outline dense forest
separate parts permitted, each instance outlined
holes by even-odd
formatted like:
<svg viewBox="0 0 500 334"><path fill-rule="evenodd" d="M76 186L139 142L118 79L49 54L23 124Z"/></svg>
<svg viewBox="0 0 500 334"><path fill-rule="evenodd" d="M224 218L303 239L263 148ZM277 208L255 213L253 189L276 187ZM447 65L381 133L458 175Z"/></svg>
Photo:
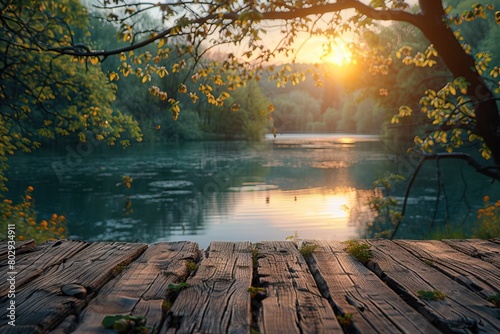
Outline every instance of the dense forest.
<svg viewBox="0 0 500 334"><path fill-rule="evenodd" d="M219 139L235 139L258 140L274 129L279 133L300 132L336 132L377 134L394 139L402 138L412 141L418 127L425 123L425 115L418 114L395 125L390 122L402 104L417 106L425 89L438 89L452 76L439 60L435 66L416 69L395 61L389 69L391 75L381 75L370 68L370 64L363 59L342 66L321 62L321 59L311 59L311 64L301 64L277 65L278 69L286 67L297 73L313 73L319 77L321 85L310 77L299 84L290 82L279 87L266 71L262 77L241 85L222 107L194 100L179 93L184 89L191 91L197 87L182 88L190 84L191 66L187 65L163 79L153 77L151 83L175 98L181 105L182 112L175 118L168 111L171 106L167 101L154 98L148 90L151 85L140 85L140 78L116 81L116 99L113 106L125 114L132 115L138 122L146 141ZM404 46L410 46L415 50L423 52L429 43L418 29L406 23L396 23L378 26L379 33L366 32L357 43L369 47L378 47L381 54L390 54L395 59L395 51ZM477 20L460 26L460 32L465 39L474 42L470 45L472 53L489 49L496 63L500 46L495 41L499 34L492 21ZM110 49L119 47L121 43L108 37L118 34L118 28L105 20L94 17L90 6L90 29L89 44L95 49ZM102 71L107 74L117 70L120 65L119 58L109 58L101 64ZM461 13L472 5L474 1L449 1L455 13ZM227 55L218 53L207 53L207 61L218 60L223 61ZM140 24L154 26L153 19L144 14ZM158 65L168 67L179 59L163 59ZM274 105L275 109L271 117L266 111L268 104ZM151 53L155 52L155 46L149 45ZM361 58L367 54L354 55Z"/></svg>
<svg viewBox="0 0 500 334"><path fill-rule="evenodd" d="M42 75L48 72L46 80L62 83L55 89L51 89L42 103L29 100L38 94L45 95L35 88L24 100L25 106L18 106L22 110L30 109L31 120L23 123L22 132L27 133L25 146L56 145L62 141L82 140L82 133L76 130L89 119L80 119L76 111L99 101L101 111L114 115L114 121L123 125L111 133L93 133L97 140L105 139L112 144L118 140L126 146L130 138L151 141L216 139L233 139L260 140L266 132L339 132L381 134L386 137L412 139L426 119L425 114L418 114L391 125L391 119L401 105L418 106L419 100L426 89L440 89L452 76L440 60L432 67L417 68L395 61L383 76L367 59L372 51L359 52L360 45L396 60L395 51L406 45L422 53L429 43L418 29L407 23L396 22L367 30L354 42L359 48L352 51L353 61L341 66L314 59L308 64L273 64L277 71L302 74L305 79L283 83L278 87L272 73L266 72L248 81L235 82L230 97L217 82L210 87L223 103L210 103L189 92L200 90L199 84L187 79L193 76L196 65L178 44L166 47L168 51L177 56L154 57L156 67L165 69L164 75L152 76L138 71L126 79L112 76L123 66L121 57L110 57L91 66L64 61L64 57L41 56L28 58L16 77L3 81L10 96L17 96L16 90L29 83L18 84L19 76L35 76L36 80L43 81ZM80 18L71 21L74 39L83 41L94 50L116 49L128 44L122 39L110 38L110 36L124 37L118 25L100 17L91 4L87 3L87 9L79 7L76 2L68 2ZM476 20L460 27L460 34L470 41L471 53L489 49L495 63L500 52L497 41L498 29L493 28L494 20ZM159 22L145 13L140 15L135 28L147 31L156 29ZM198 61L222 65L229 55L219 52L208 52ZM460 13L470 7L474 1L449 1L455 13ZM157 45L150 44L144 47L142 57L136 57L139 64L156 53ZM70 130L56 125L72 119L75 124L69 126ZM76 87L83 84L85 93L76 94ZM8 99L3 99L3 106L14 104ZM97 130L100 120L96 119L94 124ZM160 91L166 97L157 99ZM55 115L67 114L61 119ZM268 112L271 104L274 112ZM63 85L71 81L74 85ZM169 74L167 68L174 69Z"/></svg>

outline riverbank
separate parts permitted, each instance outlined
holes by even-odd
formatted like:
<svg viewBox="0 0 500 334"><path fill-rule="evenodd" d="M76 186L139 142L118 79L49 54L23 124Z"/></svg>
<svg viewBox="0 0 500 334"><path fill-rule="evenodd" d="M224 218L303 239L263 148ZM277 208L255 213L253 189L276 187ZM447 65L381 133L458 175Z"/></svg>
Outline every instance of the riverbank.
<svg viewBox="0 0 500 334"><path fill-rule="evenodd" d="M500 290L500 239L489 241L476 240L416 241L360 240L353 248L352 254L358 253L357 258L346 252L346 244L336 241L309 240L298 246L292 241L242 242L212 242L206 251L193 242L165 242L149 245L136 243L104 242L94 243L72 240L53 241L36 246L30 242L17 242L14 267L9 270L7 242L0 243L2 294L0 332L61 333L112 333L101 325L106 315L134 315L162 333L249 333L254 330L260 333L332 333L355 330L361 333L387 332L436 333L443 331L500 332L500 311L493 302ZM15 297L9 296L9 282L6 275L15 276ZM14 311L7 309L13 299L15 303ZM361 256L368 247L370 256ZM8 325L13 320L16 326Z"/></svg>

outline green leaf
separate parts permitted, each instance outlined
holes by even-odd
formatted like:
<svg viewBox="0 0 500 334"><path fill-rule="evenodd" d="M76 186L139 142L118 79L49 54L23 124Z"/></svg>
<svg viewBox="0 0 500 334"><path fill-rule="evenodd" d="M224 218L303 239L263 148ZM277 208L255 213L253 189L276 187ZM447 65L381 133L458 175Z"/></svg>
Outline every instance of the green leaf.
<svg viewBox="0 0 500 334"><path fill-rule="evenodd" d="M167 286L167 290L178 292L190 286L188 283L182 282L177 284L171 283Z"/></svg>
<svg viewBox="0 0 500 334"><path fill-rule="evenodd" d="M428 291L420 290L418 292L419 297L426 300L436 301L437 300L441 300L445 298L447 296L441 292L437 290Z"/></svg>
<svg viewBox="0 0 500 334"><path fill-rule="evenodd" d="M114 323L119 320L124 318L124 316L120 315L114 315L112 316L107 316L103 318L102 323L101 323L103 327L108 328L113 328Z"/></svg>

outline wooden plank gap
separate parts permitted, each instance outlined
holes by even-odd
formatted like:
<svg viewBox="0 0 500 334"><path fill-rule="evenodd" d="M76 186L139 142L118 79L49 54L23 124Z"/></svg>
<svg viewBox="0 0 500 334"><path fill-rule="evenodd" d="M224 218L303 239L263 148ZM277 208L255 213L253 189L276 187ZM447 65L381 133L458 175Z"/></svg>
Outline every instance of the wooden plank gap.
<svg viewBox="0 0 500 334"><path fill-rule="evenodd" d="M456 240L448 239L442 241L444 242L453 248L469 256L483 260L492 264L498 268L500 268L500 244L495 243L487 240L476 239Z"/></svg>
<svg viewBox="0 0 500 334"><path fill-rule="evenodd" d="M258 261L258 274L260 285L266 288L266 295L263 299L258 320L261 333L342 333L343 331L327 299L322 296L305 260L293 242L289 241L277 242L264 242L259 245L258 249L260 257Z"/></svg>
<svg viewBox="0 0 500 334"><path fill-rule="evenodd" d="M208 256L202 259L195 274L186 279L189 286L181 291L175 301L167 315L167 319L159 333L249 333L251 325L250 300L250 295L248 291L252 281L252 254L249 249L250 243L246 242L234 244L214 242L209 245Z"/></svg>
<svg viewBox="0 0 500 334"><path fill-rule="evenodd" d="M364 241L370 245L373 257L366 265L380 277L410 305L441 330L447 332L480 332L491 333L500 332L499 309L493 309L493 305L452 279L415 256L393 241L379 239L381 240L370 240ZM424 298L419 292L435 295L435 291L444 294L444 299L430 300Z"/></svg>
<svg viewBox="0 0 500 334"><path fill-rule="evenodd" d="M189 276L189 271L186 265L187 259L198 257L199 249L197 244L192 242L174 242L170 243L157 243L150 246L138 259L133 262L114 280L107 283L101 290L96 298L92 300L79 317L80 324L74 333L98 333L104 330L101 325L102 319L107 315L134 315L146 317L146 325L160 329L165 321L166 308L172 307L166 302L173 303L173 294L168 295L168 288L170 284L174 285L182 282Z"/></svg>
<svg viewBox="0 0 500 334"><path fill-rule="evenodd" d="M59 266L91 244L82 241L62 240L57 241L49 241L36 247L28 253L24 253L16 258L15 273L16 271L16 290L20 291L24 289L25 285L33 280L54 266ZM7 268L0 267L0 298L7 296L7 285L6 276L8 271Z"/></svg>
<svg viewBox="0 0 500 334"><path fill-rule="evenodd" d="M486 299L497 294L500 283L500 269L488 262L479 260L470 256L451 247L447 244L441 241L434 240L406 241L394 241L417 258L427 263L428 265L477 294Z"/></svg>
<svg viewBox="0 0 500 334"><path fill-rule="evenodd" d="M118 264L129 263L137 258L148 246L141 244L115 243L93 243L65 261L50 267L39 276L34 279L16 294L16 325L23 326L37 325L44 331L52 330L71 314L79 314L94 294L98 292L105 283L114 278L113 270ZM76 296L65 295L62 291L63 286L74 283L86 289L88 295ZM0 304L0 332L6 328L6 309L3 300Z"/></svg>
<svg viewBox="0 0 500 334"><path fill-rule="evenodd" d="M347 314L352 315L352 325L344 329L364 333L440 333L433 325L412 308L372 272L356 259L345 251L346 245L338 241L327 241L314 240L306 242L321 246L306 260L322 294L329 302L336 314L342 319Z"/></svg>

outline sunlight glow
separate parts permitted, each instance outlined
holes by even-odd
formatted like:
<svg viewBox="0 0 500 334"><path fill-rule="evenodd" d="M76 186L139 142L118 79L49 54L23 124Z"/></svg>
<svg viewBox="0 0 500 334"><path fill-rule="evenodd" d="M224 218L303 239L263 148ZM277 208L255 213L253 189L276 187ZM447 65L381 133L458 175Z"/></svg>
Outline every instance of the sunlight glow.
<svg viewBox="0 0 500 334"><path fill-rule="evenodd" d="M349 49L348 44L345 40L349 40L350 36L346 36L345 39L336 38L333 42L322 36L315 36L311 37L301 37L303 38L301 43L296 43L301 46L297 48L296 62L301 63L325 63L340 67L351 64L355 64L352 53Z"/></svg>
<svg viewBox="0 0 500 334"><path fill-rule="evenodd" d="M323 58L323 62L328 62L338 66L341 66L349 64L353 61L351 52L348 47L343 41L337 40L333 45L332 43L331 49L327 55Z"/></svg>
<svg viewBox="0 0 500 334"><path fill-rule="evenodd" d="M325 200L324 213L334 219L344 219L348 220L350 214L349 209L349 205L353 206L352 205L348 196L348 194L338 194L334 195L327 196Z"/></svg>

